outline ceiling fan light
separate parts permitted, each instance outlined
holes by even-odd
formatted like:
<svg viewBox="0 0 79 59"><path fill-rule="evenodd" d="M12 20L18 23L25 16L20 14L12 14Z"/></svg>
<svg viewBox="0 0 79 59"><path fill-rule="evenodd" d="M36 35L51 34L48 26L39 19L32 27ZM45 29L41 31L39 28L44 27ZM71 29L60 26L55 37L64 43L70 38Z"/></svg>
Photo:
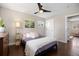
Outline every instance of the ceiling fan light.
<svg viewBox="0 0 79 59"><path fill-rule="evenodd" d="M43 13L43 10L40 10L39 13Z"/></svg>

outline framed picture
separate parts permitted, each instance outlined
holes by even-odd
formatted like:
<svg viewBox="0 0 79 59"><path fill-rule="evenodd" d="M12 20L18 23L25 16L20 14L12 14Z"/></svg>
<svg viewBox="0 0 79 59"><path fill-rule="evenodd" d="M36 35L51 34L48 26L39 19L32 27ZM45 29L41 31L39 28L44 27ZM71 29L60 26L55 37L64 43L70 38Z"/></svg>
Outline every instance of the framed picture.
<svg viewBox="0 0 79 59"><path fill-rule="evenodd" d="M25 28L35 28L35 22L31 20L25 20Z"/></svg>

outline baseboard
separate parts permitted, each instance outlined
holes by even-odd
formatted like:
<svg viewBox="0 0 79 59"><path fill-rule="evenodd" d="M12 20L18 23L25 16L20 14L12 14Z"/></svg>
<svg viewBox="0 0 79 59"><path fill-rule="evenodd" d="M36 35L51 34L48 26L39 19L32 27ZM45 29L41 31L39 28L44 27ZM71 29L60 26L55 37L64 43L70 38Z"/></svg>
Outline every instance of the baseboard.
<svg viewBox="0 0 79 59"><path fill-rule="evenodd" d="M57 40L60 42L67 43L67 41L63 40Z"/></svg>
<svg viewBox="0 0 79 59"><path fill-rule="evenodd" d="M15 45L14 41L13 43L9 43L9 47L11 45Z"/></svg>

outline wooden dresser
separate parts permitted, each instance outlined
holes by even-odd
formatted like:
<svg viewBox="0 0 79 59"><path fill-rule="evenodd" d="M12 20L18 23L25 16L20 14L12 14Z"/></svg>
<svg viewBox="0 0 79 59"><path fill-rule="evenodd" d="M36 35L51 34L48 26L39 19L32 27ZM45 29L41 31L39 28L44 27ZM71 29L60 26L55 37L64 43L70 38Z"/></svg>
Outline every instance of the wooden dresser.
<svg viewBox="0 0 79 59"><path fill-rule="evenodd" d="M8 42L9 44L8 37L8 33L0 33L0 56L6 56L9 54L8 51L9 53L8 48L9 50Z"/></svg>

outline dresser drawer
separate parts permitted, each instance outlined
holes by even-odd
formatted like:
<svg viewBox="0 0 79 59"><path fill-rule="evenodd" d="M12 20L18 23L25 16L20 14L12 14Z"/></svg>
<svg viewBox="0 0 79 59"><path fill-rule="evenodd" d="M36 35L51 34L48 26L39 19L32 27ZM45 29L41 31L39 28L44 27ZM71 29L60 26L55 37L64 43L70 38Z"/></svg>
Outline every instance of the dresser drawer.
<svg viewBox="0 0 79 59"><path fill-rule="evenodd" d="M0 39L0 56L4 55L3 54L3 42L1 37Z"/></svg>
<svg viewBox="0 0 79 59"><path fill-rule="evenodd" d="M8 42L8 37L4 37L3 40L3 44L9 43Z"/></svg>
<svg viewBox="0 0 79 59"><path fill-rule="evenodd" d="M7 47L8 45L8 40L9 39L5 38L3 40L3 47Z"/></svg>
<svg viewBox="0 0 79 59"><path fill-rule="evenodd" d="M0 39L1 37L0 42L0 55L4 56L8 55L8 48L9 50L8 42L9 44L8 39L8 33L0 33L1 36Z"/></svg>

